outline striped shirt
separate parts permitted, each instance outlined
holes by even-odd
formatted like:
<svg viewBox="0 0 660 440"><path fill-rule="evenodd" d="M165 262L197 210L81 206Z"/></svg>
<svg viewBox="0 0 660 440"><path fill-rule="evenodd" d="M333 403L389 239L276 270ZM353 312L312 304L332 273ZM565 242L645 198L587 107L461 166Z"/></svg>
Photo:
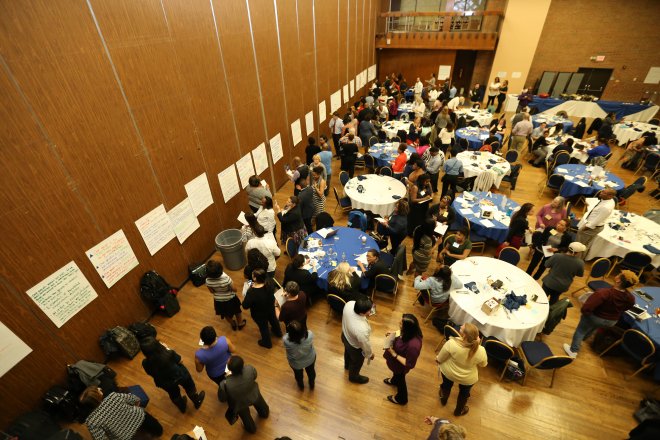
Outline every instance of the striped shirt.
<svg viewBox="0 0 660 440"><path fill-rule="evenodd" d="M233 285L232 279L224 272L219 278L206 278L206 285L209 290L213 295L215 301L220 302L228 301L232 299L236 294L232 289Z"/></svg>
<svg viewBox="0 0 660 440"><path fill-rule="evenodd" d="M109 394L93 412L88 417L85 422L94 440L132 440L145 419L144 409L138 406L140 401L137 396L130 394L118 393L114 392Z"/></svg>

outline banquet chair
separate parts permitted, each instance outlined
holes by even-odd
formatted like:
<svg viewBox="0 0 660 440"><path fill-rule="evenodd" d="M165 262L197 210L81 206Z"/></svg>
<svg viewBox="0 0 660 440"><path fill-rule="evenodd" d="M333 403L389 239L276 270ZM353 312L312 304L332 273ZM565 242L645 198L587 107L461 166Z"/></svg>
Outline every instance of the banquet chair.
<svg viewBox="0 0 660 440"><path fill-rule="evenodd" d="M349 197L344 197L340 198L336 188L334 186L333 189L337 201L337 205L335 206L335 210L332 212L336 212L336 210L339 206L345 212L352 210L352 205L351 201Z"/></svg>
<svg viewBox="0 0 660 440"><path fill-rule="evenodd" d="M481 255L483 255L485 249L485 245L486 237L481 236L474 232L472 230L471 224L468 218L465 218L466 225L468 229L469 233L469 238L472 244L472 250L476 250L474 249L478 246L481 250Z"/></svg>
<svg viewBox="0 0 660 440"><path fill-rule="evenodd" d="M500 143L498 142L494 142L490 144L491 149L493 153L497 153L499 151L500 147Z"/></svg>
<svg viewBox="0 0 660 440"><path fill-rule="evenodd" d="M561 186L563 185L565 178L563 175L557 174L553 174L543 181L543 185L539 193L539 196L542 196L546 188L548 188L561 193Z"/></svg>
<svg viewBox="0 0 660 440"><path fill-rule="evenodd" d="M296 242L291 238L287 238L285 246L286 248L287 256L288 254L290 260L292 260L298 253L298 246Z"/></svg>
<svg viewBox="0 0 660 440"><path fill-rule="evenodd" d="M590 272L583 286L570 293L572 297L578 292L588 287L593 291L603 288L609 288L613 286L604 280L609 271L611 264L610 260L606 258L599 258L592 264Z"/></svg>
<svg viewBox="0 0 660 440"><path fill-rule="evenodd" d="M502 380L507 369L507 363L515 354L514 349L507 344L493 337L487 337L482 344L489 358L495 359L503 364L503 368L499 378Z"/></svg>
<svg viewBox="0 0 660 440"><path fill-rule="evenodd" d="M340 297L334 294L327 294L326 298L329 307L326 321L326 325L329 322L333 314L336 314L341 317L346 301Z"/></svg>
<svg viewBox="0 0 660 440"><path fill-rule="evenodd" d="M473 191L486 192L490 191L496 180L496 175L494 171L490 170L484 170L479 173L476 178L473 184Z"/></svg>
<svg viewBox="0 0 660 440"><path fill-rule="evenodd" d="M374 285L373 289L371 293L372 302L376 293L383 293L392 295L392 307L395 304L398 287L398 282L396 278L390 275L386 274L380 274L375 277Z"/></svg>
<svg viewBox="0 0 660 440"><path fill-rule="evenodd" d="M379 141L378 137L374 136L372 136L368 139L369 143L369 147L371 147L375 144L379 143Z"/></svg>
<svg viewBox="0 0 660 440"><path fill-rule="evenodd" d="M636 251L631 251L626 254L622 259L617 259L606 276L610 276L615 267L619 267L620 270L625 269L630 270L636 273L639 278L642 274L647 266L651 264L652 258L648 255L644 253Z"/></svg>
<svg viewBox="0 0 660 440"><path fill-rule="evenodd" d="M519 154L517 150L508 150L505 156L506 161L512 164L518 160Z"/></svg>
<svg viewBox="0 0 660 440"><path fill-rule="evenodd" d="M365 154L363 157L364 166L368 172L375 172L376 167L374 157L369 154Z"/></svg>
<svg viewBox="0 0 660 440"><path fill-rule="evenodd" d="M548 176L558 166L568 164L571 158L569 153L565 151L559 151L554 158L551 164L547 160L546 163L549 167L546 169Z"/></svg>
<svg viewBox="0 0 660 440"><path fill-rule="evenodd" d="M531 369L546 370L552 370L552 376L550 386L552 389L554 382L556 370L570 364L574 359L566 355L558 356L553 354L548 345L543 342L537 341L525 341L521 343L520 352L525 362L529 365L530 369L523 378L522 386L524 386L527 378L531 372Z"/></svg>
<svg viewBox="0 0 660 440"><path fill-rule="evenodd" d="M392 177L393 171L392 173L392 169L388 166L384 166L386 167L381 167L379 170L379 174L384 176L388 176Z"/></svg>
<svg viewBox="0 0 660 440"><path fill-rule="evenodd" d="M348 172L344 171L340 171L339 175L339 179L342 186L345 186L350 179Z"/></svg>
<svg viewBox="0 0 660 440"><path fill-rule="evenodd" d="M479 128L480 126L479 122L475 120L471 120L468 124L469 127L472 127Z"/></svg>
<svg viewBox="0 0 660 440"><path fill-rule="evenodd" d="M438 311L441 310L448 310L449 306L449 300L446 301L442 303L432 303L430 300L430 294L428 298L431 308L431 309L422 323L426 324L427 322L431 317L433 315Z"/></svg>
<svg viewBox="0 0 660 440"><path fill-rule="evenodd" d="M357 159L355 160L354 167L356 169L364 169L366 168L366 164L364 159L364 155L360 156L358 155Z"/></svg>
<svg viewBox="0 0 660 440"><path fill-rule="evenodd" d="M401 138L399 136L395 136L391 138L390 141L394 143L401 143Z"/></svg>
<svg viewBox="0 0 660 440"><path fill-rule="evenodd" d="M410 120L410 117L408 112L406 112L402 114L399 119L402 121L407 122Z"/></svg>
<svg viewBox="0 0 660 440"><path fill-rule="evenodd" d="M500 186L503 190L502 183L509 183L509 194L511 194L511 191L515 190L518 178L522 170L523 166L522 164L512 164L510 172L508 175L503 176Z"/></svg>
<svg viewBox="0 0 660 440"><path fill-rule="evenodd" d="M566 111L561 110L557 112L556 115L557 116L567 119L568 119L568 115Z"/></svg>
<svg viewBox="0 0 660 440"><path fill-rule="evenodd" d="M650 120L649 119L648 124L649 124L657 126L660 125L659 119L658 118L654 118Z"/></svg>
<svg viewBox="0 0 660 440"><path fill-rule="evenodd" d="M651 153L650 155L649 153L635 172L634 175L637 175L641 171L643 173L648 171L652 173L651 180L660 169L660 154L656 153Z"/></svg>
<svg viewBox="0 0 660 440"><path fill-rule="evenodd" d="M640 331L635 329L628 329L623 333L622 337L604 350L599 356L601 357L613 348L620 345L623 350L637 361L641 363L641 367L630 377L634 377L640 372L655 365L654 354L655 356L655 346L649 337Z"/></svg>
<svg viewBox="0 0 660 440"><path fill-rule="evenodd" d="M449 320L448 323L444 325L443 330L444 339L439 342L434 351L437 352L442 345L446 342L452 337L461 338L459 330L461 328Z"/></svg>
<svg viewBox="0 0 660 440"><path fill-rule="evenodd" d="M333 227L334 225L334 220L330 214L326 212L322 212L317 215L315 220L316 222L315 226L317 231L328 227Z"/></svg>
<svg viewBox="0 0 660 440"><path fill-rule="evenodd" d="M520 259L520 252L516 248L509 246L502 248L499 255L498 259L506 262L511 264L515 266L519 263Z"/></svg>

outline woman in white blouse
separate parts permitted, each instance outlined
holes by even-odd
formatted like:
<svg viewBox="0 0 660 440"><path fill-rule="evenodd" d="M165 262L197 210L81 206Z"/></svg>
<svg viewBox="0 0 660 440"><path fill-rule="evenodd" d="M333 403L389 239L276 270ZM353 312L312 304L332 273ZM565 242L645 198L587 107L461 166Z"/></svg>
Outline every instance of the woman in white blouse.
<svg viewBox="0 0 660 440"><path fill-rule="evenodd" d="M415 115L415 118L422 118L426 109L426 107L420 95L419 97L415 97L413 108L413 111Z"/></svg>
<svg viewBox="0 0 660 440"><path fill-rule="evenodd" d="M262 226L267 233L272 233L274 239L277 243L276 234L276 227L275 214L273 208L273 202L271 197L266 196L262 198L262 206L256 214L257 219L258 223Z"/></svg>
<svg viewBox="0 0 660 440"><path fill-rule="evenodd" d="M499 77L495 77L494 82L489 85L488 92L488 97L486 106L495 105L495 101L499 93L501 85L500 79Z"/></svg>

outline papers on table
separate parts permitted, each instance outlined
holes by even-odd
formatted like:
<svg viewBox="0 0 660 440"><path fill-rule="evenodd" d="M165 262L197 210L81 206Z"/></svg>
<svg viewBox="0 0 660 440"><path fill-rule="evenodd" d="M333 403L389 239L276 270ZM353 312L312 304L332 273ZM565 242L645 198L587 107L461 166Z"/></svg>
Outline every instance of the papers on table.
<svg viewBox="0 0 660 440"><path fill-rule="evenodd" d="M325 239L329 233L333 231L333 229L328 227L320 230L316 231L321 237Z"/></svg>
<svg viewBox="0 0 660 440"><path fill-rule="evenodd" d="M459 211L461 214L466 215L474 214L474 213L471 208L463 208L459 209Z"/></svg>
<svg viewBox="0 0 660 440"><path fill-rule="evenodd" d="M587 182L581 181L577 181L576 184L577 185L581 187L590 187L590 186Z"/></svg>
<svg viewBox="0 0 660 440"><path fill-rule="evenodd" d="M362 262L364 266L368 265L367 256L367 252L364 252L355 258L356 261L358 262Z"/></svg>
<svg viewBox="0 0 660 440"><path fill-rule="evenodd" d="M552 246L544 245L542 247L544 257L548 258L555 254L554 253L554 252L550 250Z"/></svg>
<svg viewBox="0 0 660 440"><path fill-rule="evenodd" d="M441 235L444 235L447 230L449 226L450 225L439 223L441 222L436 222L436 226L434 230L434 232L435 232Z"/></svg>
<svg viewBox="0 0 660 440"><path fill-rule="evenodd" d="M493 222L487 219L481 219L480 222L482 225L487 227L490 228L494 227L495 225Z"/></svg>
<svg viewBox="0 0 660 440"><path fill-rule="evenodd" d="M566 175L565 174L564 179L567 181L572 181L574 180L574 176Z"/></svg>
<svg viewBox="0 0 660 440"><path fill-rule="evenodd" d="M474 201L476 197L468 192L464 192L463 194L463 198L468 201Z"/></svg>

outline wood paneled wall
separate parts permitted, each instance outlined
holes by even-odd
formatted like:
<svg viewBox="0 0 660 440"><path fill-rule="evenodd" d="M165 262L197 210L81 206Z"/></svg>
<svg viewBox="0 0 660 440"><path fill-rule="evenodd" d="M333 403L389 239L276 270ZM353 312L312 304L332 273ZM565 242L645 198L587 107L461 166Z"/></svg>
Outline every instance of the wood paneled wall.
<svg viewBox="0 0 660 440"><path fill-rule="evenodd" d="M453 75L456 55L456 51L452 50L392 49L378 49L378 77L382 80L388 75L392 73L402 73L411 88L414 84L417 77L421 78L423 82L431 77L432 73L438 74L439 65L451 65ZM444 77L440 79L444 82Z"/></svg>
<svg viewBox="0 0 660 440"><path fill-rule="evenodd" d="M323 99L330 110L330 95L374 62L374 38L378 0L233 0L69 0L65 2L29 0L0 2L0 162L2 169L0 275L1 298L0 320L30 346L34 351L0 379L0 426L37 404L45 389L63 379L66 364L82 359L102 360L97 338L105 329L148 317L149 311L137 295L140 274L154 267L174 285L185 281L188 263L202 261L214 248L214 236L223 229L236 226L238 211L248 209L244 193L224 204L217 174L275 134L282 133L285 159L268 168L261 176L277 188L286 181L283 165L294 155L303 155L306 141L292 147L290 123L300 118L305 139L305 113L314 111L315 135L328 132L327 119L319 125L318 104ZM187 196L183 185L206 172L215 203L198 216L201 226L182 246L174 239L152 257L133 222L162 203L168 211ZM25 293L28 289L73 259L98 293L98 298L58 329ZM122 228L141 264L108 290L83 253Z"/></svg>

